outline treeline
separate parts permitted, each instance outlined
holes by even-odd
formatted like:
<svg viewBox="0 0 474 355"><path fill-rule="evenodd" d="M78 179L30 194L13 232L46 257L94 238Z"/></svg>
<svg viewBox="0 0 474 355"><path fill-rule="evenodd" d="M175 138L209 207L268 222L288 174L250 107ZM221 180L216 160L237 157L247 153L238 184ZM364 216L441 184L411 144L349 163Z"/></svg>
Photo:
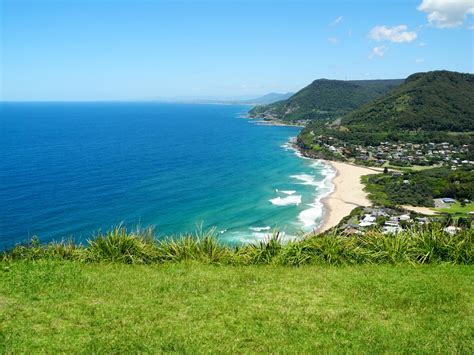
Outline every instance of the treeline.
<svg viewBox="0 0 474 355"><path fill-rule="evenodd" d="M438 198L448 197L460 200L474 200L474 175L472 169L466 168L461 168L456 170L452 170L448 168L436 168L417 172L409 172L402 175L394 174L386 174L370 175L365 178L366 188L369 193L370 198L374 203L386 206L407 205L433 207L434 203L433 199Z"/></svg>
<svg viewBox="0 0 474 355"><path fill-rule="evenodd" d="M310 122L300 133L299 137L306 140L310 138L314 140L314 136L324 135L333 137L352 145L373 146L378 146L381 142L404 143L425 144L430 142L435 143L441 143L446 142L458 146L466 145L470 146L470 152L474 146L474 132L458 132L458 133L435 131L428 131L414 132L398 130L389 130L384 132L372 131L367 131L367 127L362 130L358 127L334 126L327 121ZM471 153L466 159L474 157Z"/></svg>

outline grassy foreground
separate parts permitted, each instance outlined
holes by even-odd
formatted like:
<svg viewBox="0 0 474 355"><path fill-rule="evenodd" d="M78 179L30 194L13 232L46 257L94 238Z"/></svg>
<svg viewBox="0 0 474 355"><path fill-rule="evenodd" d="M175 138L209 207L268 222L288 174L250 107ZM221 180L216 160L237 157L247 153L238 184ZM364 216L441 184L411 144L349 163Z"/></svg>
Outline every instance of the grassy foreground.
<svg viewBox="0 0 474 355"><path fill-rule="evenodd" d="M221 245L210 232L162 242L154 239L151 230L131 232L119 227L90 241L87 246L64 243L42 245L35 239L0 255L0 353L72 352L101 353L151 352L208 353L249 352L448 352L473 353L474 232L470 228L452 236L444 232L440 226L434 225L389 236L376 231L361 236L321 235L282 245L277 235L256 245L233 247Z"/></svg>
<svg viewBox="0 0 474 355"><path fill-rule="evenodd" d="M419 266L406 265L306 266L298 268L272 265L262 266L217 266L194 262L158 265L129 265L118 263L83 263L75 261L40 260L0 262L0 353L74 352L99 353L140 351L153 352L237 352L241 353L254 352L426 352L473 353L473 316L474 268L470 266L440 264Z"/></svg>

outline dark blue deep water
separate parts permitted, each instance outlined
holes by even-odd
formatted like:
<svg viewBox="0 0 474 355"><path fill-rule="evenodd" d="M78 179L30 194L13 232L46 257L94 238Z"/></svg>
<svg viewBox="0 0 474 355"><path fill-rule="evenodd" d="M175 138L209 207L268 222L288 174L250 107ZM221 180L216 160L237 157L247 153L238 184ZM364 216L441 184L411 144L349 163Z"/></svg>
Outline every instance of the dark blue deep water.
<svg viewBox="0 0 474 355"><path fill-rule="evenodd" d="M286 143L299 132L297 128L262 126L242 117L249 110L247 106L158 104L152 103L1 103L0 108L0 198L0 247L7 247L37 234L43 242L71 237L84 241L98 231L123 223L129 227L154 225L159 236L195 231L198 225L208 228L215 226L222 240L233 243L258 240L268 233L270 228L279 228L292 236L315 227L320 222L322 209L319 198L330 190L329 171L323 164L299 158Z"/></svg>

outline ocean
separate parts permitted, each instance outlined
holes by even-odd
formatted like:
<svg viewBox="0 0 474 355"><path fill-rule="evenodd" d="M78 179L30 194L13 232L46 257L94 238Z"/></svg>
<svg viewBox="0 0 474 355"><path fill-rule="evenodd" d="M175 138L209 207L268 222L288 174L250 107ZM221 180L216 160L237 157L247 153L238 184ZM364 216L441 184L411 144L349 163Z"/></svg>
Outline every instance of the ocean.
<svg viewBox="0 0 474 355"><path fill-rule="evenodd" d="M288 239L295 238L319 226L323 213L321 199L331 191L333 171L325 164L300 157L289 142L300 132L298 127L265 126L245 118L248 106L230 105L168 104L150 103L0 103L0 194L1 198L0 221L0 248L6 248L37 235L41 242L73 238L76 242L83 242L102 231L121 224L130 228L153 226L158 237L181 234L214 228L219 239L226 243L235 244L260 241L277 229Z"/></svg>

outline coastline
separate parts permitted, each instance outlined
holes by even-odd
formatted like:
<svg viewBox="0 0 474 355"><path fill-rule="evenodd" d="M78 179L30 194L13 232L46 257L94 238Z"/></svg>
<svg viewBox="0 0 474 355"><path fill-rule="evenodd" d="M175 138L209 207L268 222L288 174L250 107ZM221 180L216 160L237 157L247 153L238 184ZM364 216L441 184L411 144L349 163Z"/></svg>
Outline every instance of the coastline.
<svg viewBox="0 0 474 355"><path fill-rule="evenodd" d="M266 120L262 118L252 117L247 114L246 115L242 117L252 122L253 124L263 126L280 126L295 127L299 127L304 128L305 126L304 124L300 124L287 122L282 120L276 120L278 119L272 120Z"/></svg>
<svg viewBox="0 0 474 355"><path fill-rule="evenodd" d="M295 127L299 127L303 128L306 126L299 124L292 124L287 122L275 120L273 121L257 120L250 118L247 119L254 121L253 122L253 124L263 126L278 126Z"/></svg>
<svg viewBox="0 0 474 355"><path fill-rule="evenodd" d="M324 163L329 165L335 170L336 174L332 180L334 187L333 191L321 201L324 207L323 217L321 225L315 229L315 233L321 233L335 226L356 207L367 207L372 204L367 197L367 193L364 190L364 186L361 182L361 177L367 175L379 173L382 172L377 169L359 166L342 162L322 160Z"/></svg>

